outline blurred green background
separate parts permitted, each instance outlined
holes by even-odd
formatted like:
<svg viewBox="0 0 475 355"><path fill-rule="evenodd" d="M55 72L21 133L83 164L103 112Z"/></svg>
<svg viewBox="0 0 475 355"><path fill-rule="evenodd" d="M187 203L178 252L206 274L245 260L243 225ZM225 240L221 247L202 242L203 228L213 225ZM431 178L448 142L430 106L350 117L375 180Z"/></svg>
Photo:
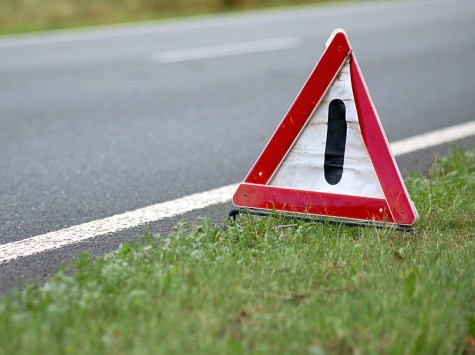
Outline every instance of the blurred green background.
<svg viewBox="0 0 475 355"><path fill-rule="evenodd" d="M156 19L168 17L182 16L269 7L323 2L329 0L0 0L0 33L10 33L52 29L81 26L107 24L132 21Z"/></svg>

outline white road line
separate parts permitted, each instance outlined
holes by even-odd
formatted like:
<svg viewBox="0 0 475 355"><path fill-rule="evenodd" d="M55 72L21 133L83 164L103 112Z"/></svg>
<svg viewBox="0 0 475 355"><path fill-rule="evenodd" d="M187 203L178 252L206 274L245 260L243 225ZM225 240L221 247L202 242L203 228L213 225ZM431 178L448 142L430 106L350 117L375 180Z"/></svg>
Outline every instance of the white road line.
<svg viewBox="0 0 475 355"><path fill-rule="evenodd" d="M289 49L297 47L301 42L299 38L293 37L285 37L262 40L236 43L192 48L155 53L154 61L160 63L176 62L220 57L245 54Z"/></svg>
<svg viewBox="0 0 475 355"><path fill-rule="evenodd" d="M61 230L6 244L0 245L0 263L7 262L19 258L59 248L103 235L113 233L186 213L193 210L200 209L213 205L230 201L233 194L239 184L232 184L208 191L191 195L185 197L117 215L107 218L86 223ZM391 143L391 149L394 155L397 156L475 135L475 121L462 124L438 130Z"/></svg>
<svg viewBox="0 0 475 355"><path fill-rule="evenodd" d="M100 220L93 221L61 230L6 244L0 245L0 263L38 253L62 247L99 236L120 231L163 219L168 218L194 210L229 201L231 196L237 188L238 184L233 184L208 191L191 195L185 197L139 209L110 217Z"/></svg>
<svg viewBox="0 0 475 355"><path fill-rule="evenodd" d="M441 129L404 139L391 143L391 148L393 155L397 156L439 145L445 143L447 143L475 135L475 121L469 122Z"/></svg>

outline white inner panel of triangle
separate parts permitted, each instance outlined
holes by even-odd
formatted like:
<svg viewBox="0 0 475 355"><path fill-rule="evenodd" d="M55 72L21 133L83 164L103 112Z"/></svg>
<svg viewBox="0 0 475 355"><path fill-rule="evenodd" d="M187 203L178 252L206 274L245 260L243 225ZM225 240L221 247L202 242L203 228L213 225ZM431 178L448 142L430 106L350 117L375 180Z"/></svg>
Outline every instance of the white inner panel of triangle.
<svg viewBox="0 0 475 355"><path fill-rule="evenodd" d="M370 159L362 138L352 87L349 62L346 62L325 95L321 103L317 106L312 115L268 184L274 186L304 190L364 197L384 198L383 192ZM343 171L340 182L332 186L325 180L324 167L328 120L329 103L335 99L339 99L344 102L346 109L347 135L344 156Z"/></svg>

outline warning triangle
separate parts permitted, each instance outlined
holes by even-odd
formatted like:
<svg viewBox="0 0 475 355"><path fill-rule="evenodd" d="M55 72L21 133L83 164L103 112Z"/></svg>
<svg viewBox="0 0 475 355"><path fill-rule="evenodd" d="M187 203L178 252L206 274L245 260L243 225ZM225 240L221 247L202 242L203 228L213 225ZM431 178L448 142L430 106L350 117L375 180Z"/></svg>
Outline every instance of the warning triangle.
<svg viewBox="0 0 475 355"><path fill-rule="evenodd" d="M415 225L419 219L414 205L410 199L362 75L346 33L341 29L336 29L327 42L326 50L279 126L247 176L234 195L233 202L238 207L254 210L270 210L336 218L389 223L407 226Z"/></svg>

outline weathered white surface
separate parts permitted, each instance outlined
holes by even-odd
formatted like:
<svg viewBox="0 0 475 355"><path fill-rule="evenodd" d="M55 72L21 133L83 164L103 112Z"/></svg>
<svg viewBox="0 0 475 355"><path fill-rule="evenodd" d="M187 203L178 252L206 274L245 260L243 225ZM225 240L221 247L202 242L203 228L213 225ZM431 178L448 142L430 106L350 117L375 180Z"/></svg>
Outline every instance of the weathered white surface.
<svg viewBox="0 0 475 355"><path fill-rule="evenodd" d="M317 107L312 116L275 174L270 181L268 185L329 193L379 198L385 198L362 139L361 133L351 82L349 63L346 63L333 83L330 87L322 101ZM341 99L346 105L347 136L342 178L338 184L330 185L324 178L324 160L328 123L328 111L329 103L335 99Z"/></svg>

